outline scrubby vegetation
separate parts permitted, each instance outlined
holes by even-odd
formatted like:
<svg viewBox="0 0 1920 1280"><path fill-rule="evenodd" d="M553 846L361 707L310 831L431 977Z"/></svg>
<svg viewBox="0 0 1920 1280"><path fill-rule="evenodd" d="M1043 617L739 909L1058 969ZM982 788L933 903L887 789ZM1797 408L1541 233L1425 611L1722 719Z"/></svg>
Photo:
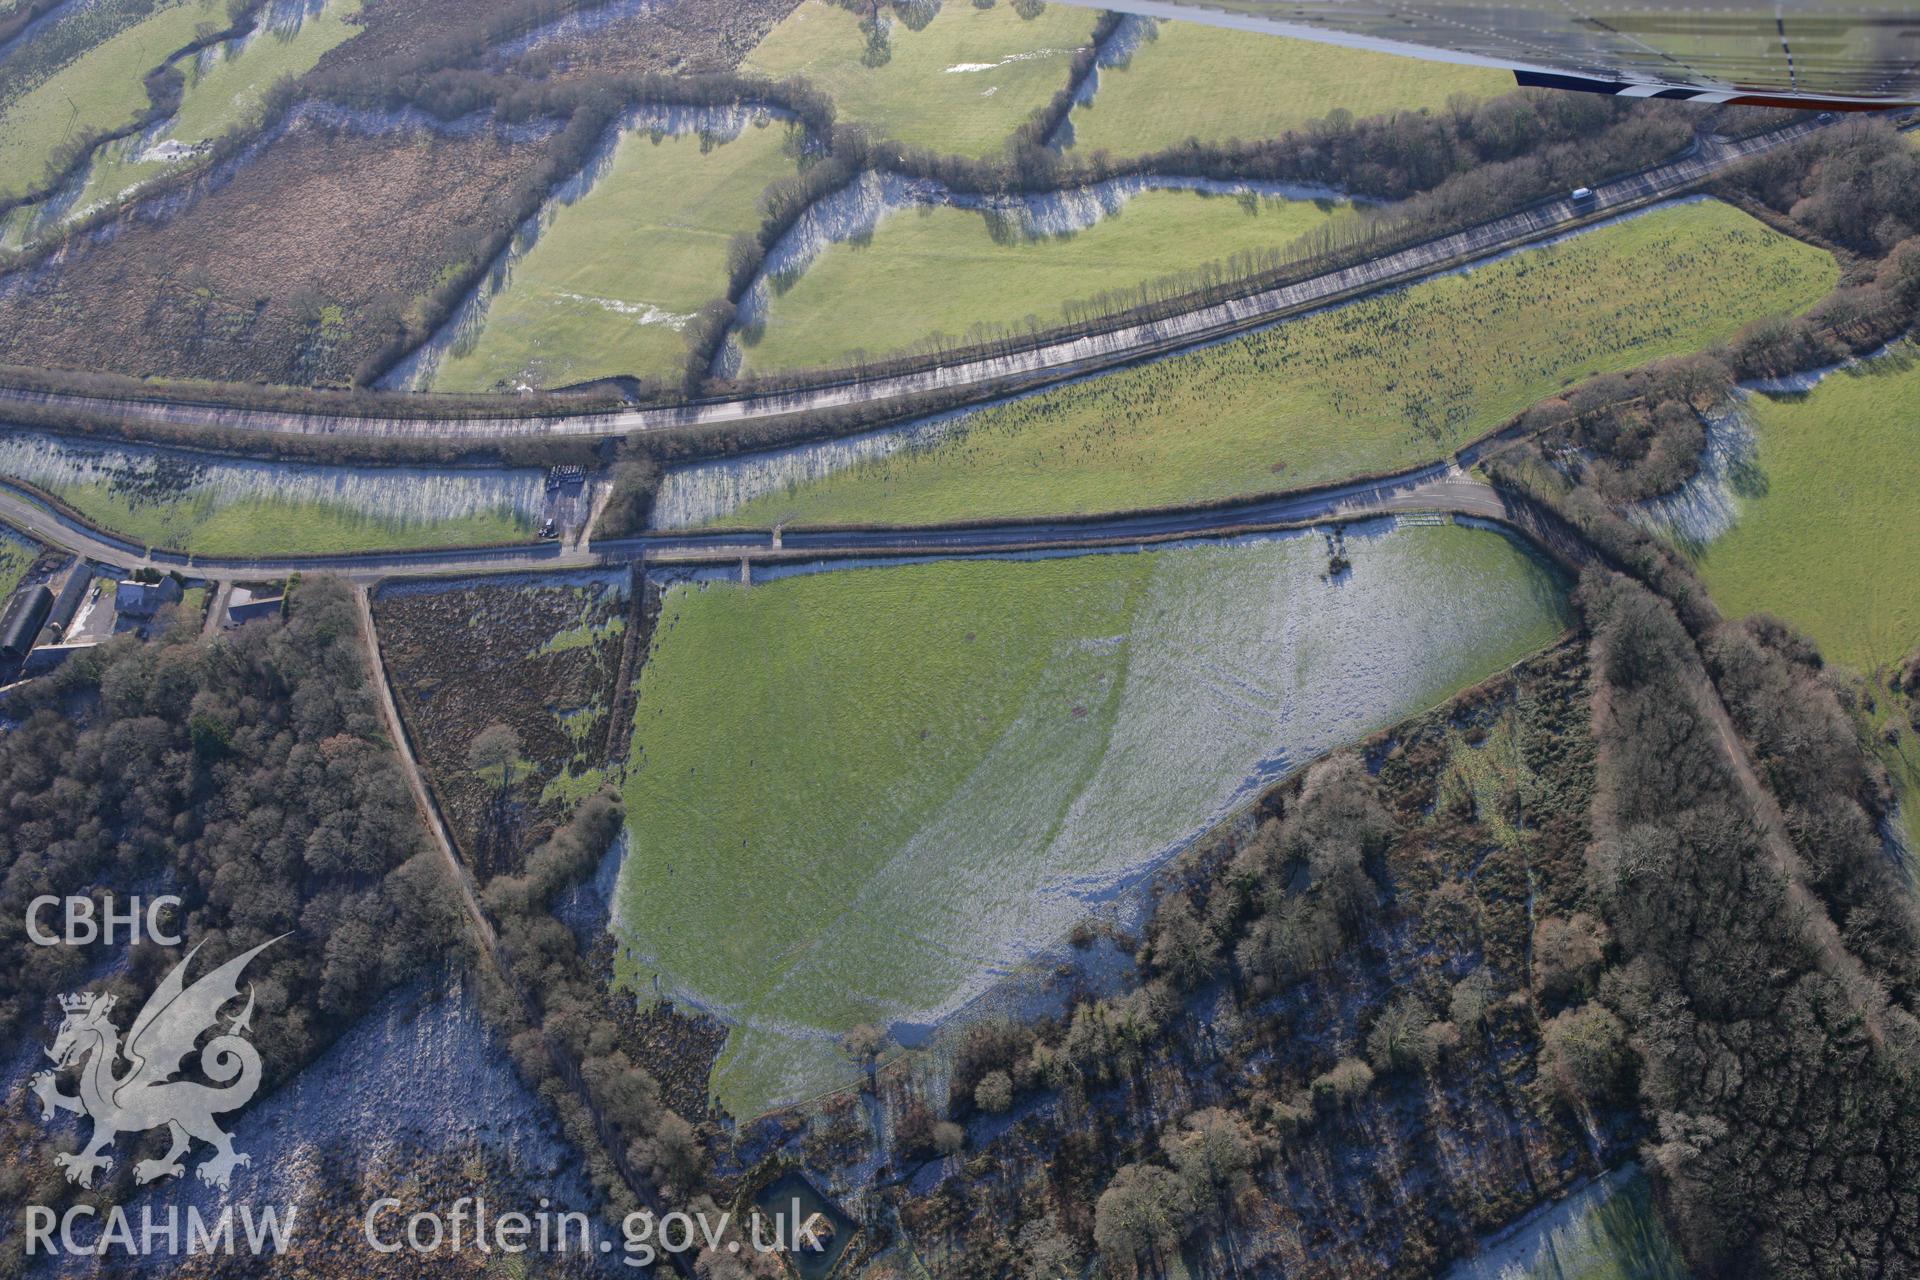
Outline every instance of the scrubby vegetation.
<svg viewBox="0 0 1920 1280"><path fill-rule="evenodd" d="M396 585L378 594L374 610L397 699L458 841L480 878L521 869L521 859L570 814L577 800L598 790L606 768L623 752L628 734L612 729L619 675L631 665L630 650L645 651L645 637L629 635L633 618L646 616L629 601L627 583L610 574L550 580L469 581L425 586ZM482 764L474 756L475 743L511 741Z"/></svg>
<svg viewBox="0 0 1920 1280"><path fill-rule="evenodd" d="M1626 1093L1574 1101L1551 1085L1561 1026L1587 1017L1579 990L1542 990L1537 959L1529 970L1527 901L1577 934L1593 753L1584 729L1586 674L1578 647L1559 650L1265 794L1253 818L1207 836L1167 877L1140 951L1138 985L1035 1026L983 1022L961 1045L946 1105L968 1128L967 1174L903 1195L898 1212L916 1253L939 1275L1031 1268L1070 1272L1096 1259L1108 1275L1152 1274L1178 1265L1314 1277L1428 1274L1540 1198L1555 1194L1628 1147L1636 1132ZM977 1096L1006 1078L1016 1119L1010 1129L985 1118Z"/></svg>
<svg viewBox="0 0 1920 1280"><path fill-rule="evenodd" d="M0 608L10 598L38 555L38 546L16 534L11 528L0 527Z"/></svg>

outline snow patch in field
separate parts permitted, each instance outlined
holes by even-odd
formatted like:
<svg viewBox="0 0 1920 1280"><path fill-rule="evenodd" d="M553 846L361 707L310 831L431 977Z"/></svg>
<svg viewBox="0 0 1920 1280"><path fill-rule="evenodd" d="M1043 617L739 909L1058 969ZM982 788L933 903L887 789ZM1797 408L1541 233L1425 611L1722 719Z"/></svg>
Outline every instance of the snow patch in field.
<svg viewBox="0 0 1920 1280"><path fill-rule="evenodd" d="M633 318L640 325L664 325L676 331L683 330L686 324L696 317L692 314L681 314L670 312L649 303L635 303L562 291L557 296L567 301L594 306L609 312Z"/></svg>
<svg viewBox="0 0 1920 1280"><path fill-rule="evenodd" d="M1009 65L1051 58L1071 54L1072 50L1052 48L1043 48L1030 51L1008 55L993 63L959 63L943 68L945 74L973 74L997 69Z"/></svg>

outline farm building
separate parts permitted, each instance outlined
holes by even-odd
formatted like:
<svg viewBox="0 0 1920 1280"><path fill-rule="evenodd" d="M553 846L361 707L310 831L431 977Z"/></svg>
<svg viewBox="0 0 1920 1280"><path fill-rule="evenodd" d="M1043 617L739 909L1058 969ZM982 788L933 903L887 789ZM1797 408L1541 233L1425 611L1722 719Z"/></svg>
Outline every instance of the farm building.
<svg viewBox="0 0 1920 1280"><path fill-rule="evenodd" d="M229 595L224 626L235 627L259 618L275 617L279 615L284 605L284 593L275 589L235 587Z"/></svg>
<svg viewBox="0 0 1920 1280"><path fill-rule="evenodd" d="M17 592L0 618L0 660L14 663L23 662L54 604L53 593L44 585L32 585Z"/></svg>
<svg viewBox="0 0 1920 1280"><path fill-rule="evenodd" d="M92 581L91 567L83 561L72 568L56 596L45 625L45 641L50 643L64 639L67 631L85 598Z"/></svg>
<svg viewBox="0 0 1920 1280"><path fill-rule="evenodd" d="M165 605L179 602L182 597L182 587L177 579L168 576L153 584L129 580L118 583L115 595L115 609L120 616L133 618L151 618Z"/></svg>

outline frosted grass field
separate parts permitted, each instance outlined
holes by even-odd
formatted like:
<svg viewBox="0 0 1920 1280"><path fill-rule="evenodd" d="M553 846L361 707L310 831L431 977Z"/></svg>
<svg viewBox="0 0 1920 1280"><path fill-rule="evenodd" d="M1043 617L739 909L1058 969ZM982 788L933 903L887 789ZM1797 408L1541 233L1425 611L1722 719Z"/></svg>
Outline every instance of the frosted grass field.
<svg viewBox="0 0 1920 1280"><path fill-rule="evenodd" d="M851 1069L833 1045L838 1034L861 1021L934 1023L1025 962L1271 778L1471 684L1547 643L1568 621L1560 582L1514 542L1488 530L1378 523L1348 535L1351 574L1326 582L1327 548L1318 534L1148 552L1021 561L949 561L791 576L746 587L720 582L670 588L641 683L626 792L632 851L621 869L615 925L626 980L706 1007L735 1025L712 1085L736 1117L847 1082Z"/></svg>
<svg viewBox="0 0 1920 1280"><path fill-rule="evenodd" d="M1482 1244L1480 1253L1453 1266L1444 1280L1687 1280L1689 1274L1653 1202L1650 1181L1635 1165L1628 1165L1598 1178L1554 1204L1548 1205Z"/></svg>
<svg viewBox="0 0 1920 1280"><path fill-rule="evenodd" d="M531 538L544 504L544 475L537 469L501 470L346 467L261 462L127 445L105 446L36 433L0 433L0 473L54 494L98 524L149 545L208 555L277 554L456 545Z"/></svg>

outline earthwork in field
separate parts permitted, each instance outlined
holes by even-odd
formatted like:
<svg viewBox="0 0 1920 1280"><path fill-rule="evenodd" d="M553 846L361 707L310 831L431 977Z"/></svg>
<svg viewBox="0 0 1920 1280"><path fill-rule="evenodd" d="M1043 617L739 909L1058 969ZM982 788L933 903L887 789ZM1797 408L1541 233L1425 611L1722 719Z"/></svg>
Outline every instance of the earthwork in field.
<svg viewBox="0 0 1920 1280"><path fill-rule="evenodd" d="M539 470L336 467L246 460L129 445L107 446L35 433L0 433L0 473L52 494L98 525L144 544L204 555L317 554L416 547L473 545L533 539L544 506L543 476Z"/></svg>
<svg viewBox="0 0 1920 1280"><path fill-rule="evenodd" d="M826 0L806 0L748 56L741 69L779 79L798 73L834 98L839 122L865 125L881 135L943 153L982 156L998 152L1016 128L1065 86L1073 51L1090 44L1095 11L1066 4L1039 5L1037 17L1022 17L1023 4L1001 3L985 10L966 3L942 3L925 24L905 21L894 9L877 5L879 27L863 31L863 18Z"/></svg>
<svg viewBox="0 0 1920 1280"><path fill-rule="evenodd" d="M631 845L619 881L615 928L634 987L689 999L735 1024L713 1086L737 1118L849 1079L834 1036L859 1022L933 1022L1062 936L1073 923L1264 781L1486 676L1543 645L1568 623L1558 578L1501 533L1450 525L1398 527L1388 520L1349 530L1343 546L1352 566L1328 578L1330 550L1322 533L1138 553L1031 560L948 561L786 576L744 588L725 579L669 588L641 680L625 789Z"/></svg>
<svg viewBox="0 0 1920 1280"><path fill-rule="evenodd" d="M1242 276L1276 264L1297 239L1337 218L1353 217L1351 206L1334 193L1269 184L1236 185L1185 179L1126 178L1044 195L990 199L960 196L939 185L871 174L825 201L770 257L764 278L743 298L736 343L739 368L749 373L828 366L980 339L984 332L1056 327L1089 308L1100 313L1139 303L1141 288L1158 283L1183 293L1197 286L1193 273L1212 264L1214 280Z"/></svg>
<svg viewBox="0 0 1920 1280"><path fill-rule="evenodd" d="M879 452L837 474L787 485L778 474L762 475L759 497L720 517L730 524L899 523L1101 512L1249 496L1404 466L1439 457L1580 378L1710 346L1756 318L1805 308L1832 288L1839 270L1831 255L1780 234L1724 203L1701 200L1673 204L1422 283L1287 321L1246 336L954 418L911 448Z"/></svg>
<svg viewBox="0 0 1920 1280"><path fill-rule="evenodd" d="M1078 152L1105 150L1118 157L1155 152L1195 139L1207 144L1274 137L1341 109L1355 118L1446 107L1455 97L1490 98L1513 91L1512 75L1503 71L1399 57L1314 42L1274 37L1250 39L1243 33L1195 23L1129 18L1127 28L1109 47L1098 73L1069 118L1071 147Z"/></svg>
<svg viewBox="0 0 1920 1280"><path fill-rule="evenodd" d="M761 222L760 196L770 183L793 175L803 139L798 127L761 111L642 108L629 112L582 172L564 184L524 227L475 293L428 345L395 368L383 385L449 391L488 391L558 386L621 375L677 380L689 355L682 331L699 308L726 292L728 242Z"/></svg>

